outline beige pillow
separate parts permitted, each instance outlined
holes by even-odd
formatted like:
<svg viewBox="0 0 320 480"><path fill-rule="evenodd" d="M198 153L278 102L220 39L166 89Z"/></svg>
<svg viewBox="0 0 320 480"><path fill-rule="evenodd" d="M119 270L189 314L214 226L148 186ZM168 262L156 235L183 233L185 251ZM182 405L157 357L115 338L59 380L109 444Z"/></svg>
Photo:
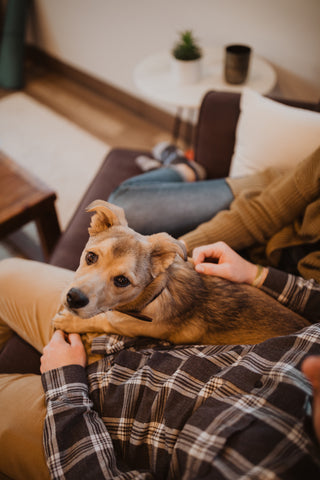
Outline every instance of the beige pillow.
<svg viewBox="0 0 320 480"><path fill-rule="evenodd" d="M240 105L241 110L236 132L235 148L231 163L229 176L234 177L245 176L265 169L272 166L283 170L294 166L314 151L320 144L320 113L288 106L262 96L256 92L246 88L242 95Z"/></svg>

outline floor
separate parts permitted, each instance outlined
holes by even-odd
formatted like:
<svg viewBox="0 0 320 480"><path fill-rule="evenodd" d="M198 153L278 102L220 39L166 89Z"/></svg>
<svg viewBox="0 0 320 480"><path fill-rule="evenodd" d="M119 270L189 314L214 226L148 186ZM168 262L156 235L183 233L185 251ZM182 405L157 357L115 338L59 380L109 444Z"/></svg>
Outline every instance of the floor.
<svg viewBox="0 0 320 480"><path fill-rule="evenodd" d="M150 149L158 142L171 139L171 132L160 127L132 111L128 110L109 99L105 98L65 77L58 73L46 69L38 65L30 64L26 67L25 85L22 91L73 122L113 147L137 148ZM30 256L38 260L43 259L40 251L23 233L19 232L0 242L0 259L12 256ZM35 229L33 225L28 225L26 229L33 238ZM0 99L12 92L0 88Z"/></svg>
<svg viewBox="0 0 320 480"><path fill-rule="evenodd" d="M134 148L150 148L163 139L170 139L170 131L162 128L117 104L111 100L107 99L70 79L65 77L60 74L35 65L31 63L26 70L24 92L70 120L111 146ZM0 98L11 93L0 88Z"/></svg>

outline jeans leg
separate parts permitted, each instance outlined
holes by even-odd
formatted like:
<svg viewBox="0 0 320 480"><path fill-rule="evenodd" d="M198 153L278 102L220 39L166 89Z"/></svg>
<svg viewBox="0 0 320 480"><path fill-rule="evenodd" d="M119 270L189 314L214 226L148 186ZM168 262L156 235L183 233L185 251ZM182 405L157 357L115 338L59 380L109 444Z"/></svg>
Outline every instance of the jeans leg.
<svg viewBox="0 0 320 480"><path fill-rule="evenodd" d="M165 168L160 168L153 170L147 172L130 178L126 180L116 189L114 193L120 189L121 190L123 186L138 185L143 184L147 185L151 183L185 183L185 181L180 173L173 168L167 167Z"/></svg>
<svg viewBox="0 0 320 480"><path fill-rule="evenodd" d="M121 184L109 197L109 201L120 206L124 209L129 226L140 233L146 235L164 231L176 237L184 234L192 230L202 223L209 220L221 210L227 209L234 198L232 193L225 179L215 179L189 183L184 181L178 172L170 168L162 168L129 179Z"/></svg>

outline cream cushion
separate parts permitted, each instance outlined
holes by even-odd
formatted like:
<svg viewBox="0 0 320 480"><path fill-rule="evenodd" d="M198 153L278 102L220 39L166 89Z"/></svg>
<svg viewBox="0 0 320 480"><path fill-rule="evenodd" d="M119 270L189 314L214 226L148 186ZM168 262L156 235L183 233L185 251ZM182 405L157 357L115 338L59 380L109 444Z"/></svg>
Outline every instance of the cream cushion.
<svg viewBox="0 0 320 480"><path fill-rule="evenodd" d="M240 114L237 126L235 147L229 175L233 177L245 176L265 169L272 166L282 170L293 167L316 149L320 144L320 113L293 107L285 105L262 96L256 92L246 88L241 96L240 107Z"/></svg>

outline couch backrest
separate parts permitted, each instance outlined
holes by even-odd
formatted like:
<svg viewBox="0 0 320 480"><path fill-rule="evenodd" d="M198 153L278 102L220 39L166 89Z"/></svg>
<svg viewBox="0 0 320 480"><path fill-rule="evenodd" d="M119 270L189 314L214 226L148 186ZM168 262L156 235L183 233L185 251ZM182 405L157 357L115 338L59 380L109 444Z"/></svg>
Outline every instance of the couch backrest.
<svg viewBox="0 0 320 480"><path fill-rule="evenodd" d="M195 153L195 160L205 166L209 178L219 178L228 176L232 156L234 151L236 127L240 113L240 101L241 95L237 93L210 91L204 97L199 113L194 145ZM316 111L320 111L320 103L312 103L272 98L284 104Z"/></svg>

